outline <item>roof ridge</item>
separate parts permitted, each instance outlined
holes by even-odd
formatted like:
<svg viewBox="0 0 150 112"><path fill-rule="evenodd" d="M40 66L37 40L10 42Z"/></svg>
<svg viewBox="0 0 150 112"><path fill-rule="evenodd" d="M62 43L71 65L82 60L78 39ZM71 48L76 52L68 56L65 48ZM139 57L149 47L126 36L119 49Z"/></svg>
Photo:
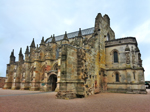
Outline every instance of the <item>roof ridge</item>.
<svg viewBox="0 0 150 112"><path fill-rule="evenodd" d="M86 31L84 30L95 28L93 27L89 28L87 28L80 31ZM80 32L78 31L73 31L75 32L67 33L67 35L77 32ZM55 38L59 36L64 36L64 34L60 34L62 35L55 36Z"/></svg>
<svg viewBox="0 0 150 112"><path fill-rule="evenodd" d="M73 38L73 37L76 37L74 35L78 36L78 33L79 31L74 31L74 32L67 33L68 38ZM94 27L86 28L86 29L81 30L83 36L87 34L90 34L90 33L87 33L85 34L84 32L89 30L90 31L90 30L93 30L93 31L91 31L92 34L94 32ZM55 36L56 41L62 40L63 38L62 37L64 37L64 34L61 35ZM45 42L47 43L48 42L50 41L51 37L47 38ZM77 35L76 35L77 32ZM72 35L73 35L73 36Z"/></svg>

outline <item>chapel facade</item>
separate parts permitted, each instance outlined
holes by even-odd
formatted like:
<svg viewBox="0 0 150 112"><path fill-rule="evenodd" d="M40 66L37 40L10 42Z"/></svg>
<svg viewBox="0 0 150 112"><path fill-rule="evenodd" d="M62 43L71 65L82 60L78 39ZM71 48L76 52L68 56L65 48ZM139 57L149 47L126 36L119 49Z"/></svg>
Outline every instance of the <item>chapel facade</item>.
<svg viewBox="0 0 150 112"><path fill-rule="evenodd" d="M134 93L146 93L145 83L144 76L144 69L142 66L141 54L135 37L130 37L115 39L115 35L114 31L110 28L110 19L108 15L102 16L99 12L95 19L95 26L90 28L85 29L70 33L65 32L65 34L57 36L53 35L45 40L43 36L41 41L40 46L35 46L34 38L30 46L30 50L28 45L25 52L25 60L21 48L19 54L19 61L15 61L14 50L11 53L10 58L10 62L11 63L7 64L6 77L4 89L13 89L30 90L53 91L57 91L56 98L69 99L79 97L85 97L96 93L105 92L111 92Z"/></svg>

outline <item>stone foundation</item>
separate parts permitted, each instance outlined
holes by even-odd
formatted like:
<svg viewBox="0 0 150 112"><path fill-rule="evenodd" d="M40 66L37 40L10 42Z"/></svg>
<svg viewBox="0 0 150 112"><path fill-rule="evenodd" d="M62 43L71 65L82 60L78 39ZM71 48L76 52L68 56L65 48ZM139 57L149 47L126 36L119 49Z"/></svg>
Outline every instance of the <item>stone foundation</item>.
<svg viewBox="0 0 150 112"><path fill-rule="evenodd" d="M58 93L57 91L56 97L59 99L73 99L77 97L76 93L68 91L63 92L59 91Z"/></svg>

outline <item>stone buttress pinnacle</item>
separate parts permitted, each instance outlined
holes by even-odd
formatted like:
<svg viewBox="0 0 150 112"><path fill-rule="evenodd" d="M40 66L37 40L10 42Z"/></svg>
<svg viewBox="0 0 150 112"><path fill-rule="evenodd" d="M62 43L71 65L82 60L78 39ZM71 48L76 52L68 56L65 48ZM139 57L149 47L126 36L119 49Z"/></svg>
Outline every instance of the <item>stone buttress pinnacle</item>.
<svg viewBox="0 0 150 112"><path fill-rule="evenodd" d="M35 47L34 37L30 47Z"/></svg>
<svg viewBox="0 0 150 112"><path fill-rule="evenodd" d="M25 52L25 54L29 54L29 50L28 45Z"/></svg>

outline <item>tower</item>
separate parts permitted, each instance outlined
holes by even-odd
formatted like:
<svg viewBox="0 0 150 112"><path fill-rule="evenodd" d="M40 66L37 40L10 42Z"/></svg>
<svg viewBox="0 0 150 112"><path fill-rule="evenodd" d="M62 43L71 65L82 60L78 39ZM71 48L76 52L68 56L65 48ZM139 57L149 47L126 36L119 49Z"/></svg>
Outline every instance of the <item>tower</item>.
<svg viewBox="0 0 150 112"><path fill-rule="evenodd" d="M15 63L15 59L14 52L14 48L12 52L11 51L10 60L10 64L11 64Z"/></svg>
<svg viewBox="0 0 150 112"><path fill-rule="evenodd" d="M35 48L35 46L34 37L33 40L30 46L30 61L33 62L34 61L34 57L35 53L34 54Z"/></svg>
<svg viewBox="0 0 150 112"><path fill-rule="evenodd" d="M19 57L19 62L23 62L24 61L23 57L24 57L22 53L22 48L20 48Z"/></svg>
<svg viewBox="0 0 150 112"><path fill-rule="evenodd" d="M75 43L75 46L80 47L82 47L83 43L83 39L82 35L81 28L79 28L78 36L76 37L75 41L74 45Z"/></svg>
<svg viewBox="0 0 150 112"><path fill-rule="evenodd" d="M67 36L67 32L65 30L65 34L63 40L62 39L62 44L69 44L69 40Z"/></svg>
<svg viewBox="0 0 150 112"><path fill-rule="evenodd" d="M28 46L27 47L25 53L25 60L26 62L29 61L29 57L30 59L29 54L30 54Z"/></svg>

